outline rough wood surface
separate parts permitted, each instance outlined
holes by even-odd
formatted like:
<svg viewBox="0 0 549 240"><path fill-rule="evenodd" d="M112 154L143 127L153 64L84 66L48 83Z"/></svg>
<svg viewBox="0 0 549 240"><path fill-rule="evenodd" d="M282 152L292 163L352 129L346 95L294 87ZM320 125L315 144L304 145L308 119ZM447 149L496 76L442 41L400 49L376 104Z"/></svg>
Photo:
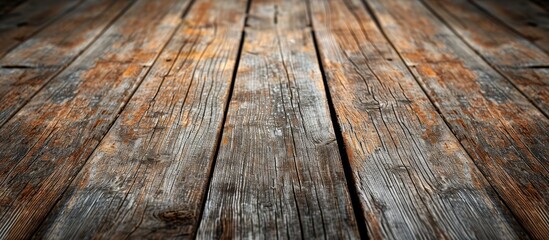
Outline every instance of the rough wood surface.
<svg viewBox="0 0 549 240"><path fill-rule="evenodd" d="M42 31L18 46L0 59L0 116L0 126L6 122L38 91L53 77L69 64L101 34L113 21L117 19L132 2L128 0L89 0L78 6L72 11L50 25Z"/></svg>
<svg viewBox="0 0 549 240"><path fill-rule="evenodd" d="M499 0L469 0L478 5L480 8L489 13L528 39L547 52L549 52L549 10L545 9L530 1L520 0L507 0L503 1ZM546 5L548 1L543 0Z"/></svg>
<svg viewBox="0 0 549 240"><path fill-rule="evenodd" d="M413 239L417 238L434 239L484 239L513 239L523 234L510 217L482 175L452 133L399 57L378 29L360 1L326 1L311 3L313 24L318 41L321 59L326 73L327 81L343 135L345 145L361 202L369 236L374 239Z"/></svg>
<svg viewBox="0 0 549 240"><path fill-rule="evenodd" d="M549 110L547 86L549 71L547 4L542 0L119 0L0 0L0 239L148 239L183 238L388 239L546 239L549 234Z"/></svg>
<svg viewBox="0 0 549 240"><path fill-rule="evenodd" d="M264 239L355 239L359 238L339 152L331 121L324 88L310 29L305 2L294 0L253 0L251 7L245 39L232 97L223 131L222 140L198 236L199 239L235 238Z"/></svg>
<svg viewBox="0 0 549 240"><path fill-rule="evenodd" d="M418 1L398 0L370 0L369 3L386 34L444 117L449 126L494 188L519 221L534 238L544 238L549 235L549 145L549 120L536 108L513 86L483 60L446 26Z"/></svg>
<svg viewBox="0 0 549 240"><path fill-rule="evenodd" d="M547 115L549 115L549 55L499 22L495 21L466 0L424 0L424 2L463 39L480 55L497 70L504 75L541 110Z"/></svg>
<svg viewBox="0 0 549 240"><path fill-rule="evenodd" d="M83 1L81 0L29 0L16 7L0 17L0 58L8 52L8 51L27 39L46 26L73 9Z"/></svg>
<svg viewBox="0 0 549 240"><path fill-rule="evenodd" d="M0 224L0 238L12 238L29 236L54 205L111 125L117 115L141 81L181 21L180 16L188 4L188 1L153 1L143 0L136 3L87 50L64 71L57 76L8 122L0 130L0 160Z"/></svg>
<svg viewBox="0 0 549 240"><path fill-rule="evenodd" d="M111 129L70 187L65 198L61 200L40 231L40 235L53 239L76 239L85 237L100 238L157 238L190 237L197 228L212 162L221 129L225 107L228 102L229 91L244 25L246 1L242 0L222 1L200 0L194 3L184 20L185 24L179 28L148 75Z"/></svg>

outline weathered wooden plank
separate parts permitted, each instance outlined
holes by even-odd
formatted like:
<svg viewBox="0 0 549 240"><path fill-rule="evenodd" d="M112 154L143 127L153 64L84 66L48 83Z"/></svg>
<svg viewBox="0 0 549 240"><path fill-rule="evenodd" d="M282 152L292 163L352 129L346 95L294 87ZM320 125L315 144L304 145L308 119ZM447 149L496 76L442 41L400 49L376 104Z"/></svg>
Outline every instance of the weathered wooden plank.
<svg viewBox="0 0 549 240"><path fill-rule="evenodd" d="M305 2L294 0L254 0L251 4L249 20L233 93L223 131L223 135L198 235L199 239L235 238L264 239L330 239L359 238L339 152L329 113L325 92L310 29Z"/></svg>
<svg viewBox="0 0 549 240"><path fill-rule="evenodd" d="M524 234L491 189L489 185L445 123L390 44L384 37L368 14L361 1L327 0L310 2L311 12L321 58L349 160L370 238L377 239L514 239Z"/></svg>
<svg viewBox="0 0 549 240"><path fill-rule="evenodd" d="M131 4L131 0L89 0L80 5L75 9L47 27L39 33L18 46L0 59L0 115L0 126L6 122L38 91L53 77L68 65L100 35Z"/></svg>
<svg viewBox="0 0 549 240"><path fill-rule="evenodd" d="M69 12L82 2L82 0L77 1L71 0L29 0L18 6L0 17L0 57L6 54L9 50L13 48L61 16Z"/></svg>
<svg viewBox="0 0 549 240"><path fill-rule="evenodd" d="M493 20L467 0L423 0L427 5L465 41L480 55L489 63L501 73L505 76L541 110L547 115L549 115L549 55L548 55L530 42L524 39L508 28Z"/></svg>
<svg viewBox="0 0 549 240"><path fill-rule="evenodd" d="M503 22L526 38L533 42L542 49L549 53L549 15L545 9L532 2L521 0L507 0L503 1L497 0L470 0L484 10Z"/></svg>
<svg viewBox="0 0 549 240"><path fill-rule="evenodd" d="M370 0L369 3L386 34L439 110L452 130L491 184L519 221L534 238L543 238L549 235L549 160L549 120L505 79L482 59L445 25L418 1L392 0Z"/></svg>
<svg viewBox="0 0 549 240"><path fill-rule="evenodd" d="M88 49L66 69L56 77L23 108L0 129L0 192L0 238L25 237L32 233L60 197L76 174L112 124L115 118L146 74L157 57L182 21L180 17L188 5L188 1L153 1L143 0L137 2Z"/></svg>
<svg viewBox="0 0 549 240"><path fill-rule="evenodd" d="M40 237L56 239L103 238L155 238L190 237L197 228L202 204L204 199L213 159L221 129L225 107L228 103L229 92L243 29L247 2L243 0L220 1L200 0L194 3L184 20L185 24L179 28L147 76L102 142L98 147L39 232Z"/></svg>

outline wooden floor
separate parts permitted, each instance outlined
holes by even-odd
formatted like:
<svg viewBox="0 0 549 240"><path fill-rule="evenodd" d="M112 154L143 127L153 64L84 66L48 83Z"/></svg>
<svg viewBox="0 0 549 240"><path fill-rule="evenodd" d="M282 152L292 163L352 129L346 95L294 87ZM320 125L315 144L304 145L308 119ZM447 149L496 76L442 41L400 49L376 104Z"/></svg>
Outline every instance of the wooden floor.
<svg viewBox="0 0 549 240"><path fill-rule="evenodd" d="M0 0L0 239L42 238L53 239L124 238L139 239L191 238L314 239L549 239L549 1L538 0L118 0Z"/></svg>

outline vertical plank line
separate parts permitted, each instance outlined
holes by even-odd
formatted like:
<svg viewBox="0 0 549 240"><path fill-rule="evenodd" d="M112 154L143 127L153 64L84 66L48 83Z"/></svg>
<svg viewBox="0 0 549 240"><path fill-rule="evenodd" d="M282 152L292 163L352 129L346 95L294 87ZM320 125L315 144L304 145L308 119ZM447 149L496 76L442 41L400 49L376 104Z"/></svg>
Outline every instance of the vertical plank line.
<svg viewBox="0 0 549 240"><path fill-rule="evenodd" d="M223 130L226 122L230 104L232 97L236 80L237 75L242 53L243 47L245 40L245 29L246 29L252 0L247 0L244 21L239 46L237 52L236 60L231 78L229 89L229 93L226 102L221 123L221 128L217 137L214 155L210 165L209 174L205 189L203 189L203 193L202 204L199 216L199 223L195 225L195 229L193 229L192 234L192 239L196 239L197 232L201 225L208 197L209 190L211 186L211 181L213 177L218 156L220 149L221 143L223 136Z"/></svg>
<svg viewBox="0 0 549 240"><path fill-rule="evenodd" d="M161 48L157 55L141 79L137 82L136 86L130 94L127 99L117 113L108 126L107 130L104 134L99 140L95 149L88 155L80 168L73 176L73 179L68 182L67 186L59 196L48 212L45 216L41 221L37 228L32 231L34 236L48 218L59 202L64 196L74 180L80 173L83 168L94 154L97 148L108 134L111 130L120 115L126 107L128 103L133 97L156 63L160 57L162 53L183 24L182 20L173 31L168 39ZM185 8L182 14L181 18L187 15L193 4L195 0L189 0L189 2ZM122 13L116 17L110 24L114 23L122 15ZM133 4L133 3L126 8L121 12L126 12ZM103 32L97 36L100 36L110 27L106 27ZM87 48L93 44L90 44ZM82 52L86 51L84 49Z"/></svg>
<svg viewBox="0 0 549 240"><path fill-rule="evenodd" d="M384 37L397 54L399 58L399 60L403 62L406 68L410 74L420 87L423 92L427 97L431 104L436 110L438 114L443 120L447 128L450 129L456 139L457 137L455 131L451 128L446 116L444 116L438 106L434 102L434 101L425 88L420 82L417 77L406 63L400 52L397 49L392 41L388 37L385 31L380 24L379 20L366 0L362 0L364 6L367 11L371 16L377 27L380 31ZM457 140L460 146L472 161L476 167L489 184L491 188L491 192L498 197L499 201L503 204L502 208L505 208L506 212L511 214L512 216L522 229L526 229L524 225L519 221L516 215L510 208L502 197L489 180L484 172L480 170L480 168L474 158L465 147L461 141ZM527 231L525 231L529 238L533 238L533 236Z"/></svg>
<svg viewBox="0 0 549 240"><path fill-rule="evenodd" d="M509 29L509 30L513 32L532 44L533 46L537 47L541 51L547 53L546 50L541 47L527 37L526 36L509 25L502 20L501 20L488 11L483 7L478 4L472 0L468 0L469 3L474 6L486 15L495 21ZM534 4L538 5L539 6L535 1ZM546 10L548 10L542 7L540 7ZM438 16L436 13L435 16L436 14L438 18Z"/></svg>
<svg viewBox="0 0 549 240"><path fill-rule="evenodd" d="M368 235L367 226L365 220L364 211L361 206L360 199L357 188L357 184L353 177L353 173L347 153L342 133L336 112L327 81L326 75L322 61L317 38L314 28L314 26L310 4L311 4L310 0L307 0L307 9L309 16L311 29L310 31L312 35L314 45L319 69L321 73L331 120L340 154L346 182L350 197L355 219L359 230L359 235L361 239L369 239Z"/></svg>
<svg viewBox="0 0 549 240"><path fill-rule="evenodd" d="M27 36L24 40L18 43L12 47L7 50L4 54L0 55L0 58L2 58L8 54L13 50L19 46L21 44L30 39L42 31L50 25L69 13L80 6L84 1L80 0L78 3L63 12L56 16L55 16L51 19L47 20L47 22L43 25L39 27L36 31ZM10 11L14 10L17 6L16 6L12 9L10 9ZM25 1L22 1L19 5L23 3Z"/></svg>
<svg viewBox="0 0 549 240"><path fill-rule="evenodd" d="M537 105L533 99L532 99L526 94L509 78L493 64L490 62L466 40L444 19L427 3L424 2L424 0L417 0L427 9L449 29L470 49L478 56L489 66L501 76L508 82L538 110L547 118L549 118L549 116ZM536 44L532 43L532 45L539 49L539 50L544 52L544 50L538 47ZM482 9L480 10L485 13L487 12ZM512 29L515 33L517 32ZM510 28L507 25L505 26ZM475 5L477 4L472 4ZM523 35L518 35L521 36Z"/></svg>
<svg viewBox="0 0 549 240"><path fill-rule="evenodd" d="M28 99L19 107L7 118L5 122L0 124L0 129L6 124L22 109L40 92L55 78L60 74L74 62L81 55L95 43L113 24L131 8L135 2L134 0L133 2L129 4L104 27L97 36L94 37L92 41L63 66L59 68L59 70L49 77L44 83L44 84L28 97ZM8 51L6 54L10 52Z"/></svg>

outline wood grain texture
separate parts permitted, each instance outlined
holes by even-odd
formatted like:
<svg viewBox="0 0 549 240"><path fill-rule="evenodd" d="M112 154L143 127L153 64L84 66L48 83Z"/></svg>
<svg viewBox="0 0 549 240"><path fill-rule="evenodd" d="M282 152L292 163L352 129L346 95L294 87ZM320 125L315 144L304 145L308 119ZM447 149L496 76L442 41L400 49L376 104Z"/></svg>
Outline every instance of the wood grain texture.
<svg viewBox="0 0 549 240"><path fill-rule="evenodd" d="M549 17L548 10L543 8L532 2L521 0L506 0L502 1L498 0L469 0L478 5L480 8L489 13L534 43L546 52L549 52Z"/></svg>
<svg viewBox="0 0 549 240"><path fill-rule="evenodd" d="M197 228L213 159L221 129L225 107L228 103L229 91L244 25L246 1L242 0L222 1L200 0L194 3L184 20L185 24L179 28L148 75L102 142L98 147L39 232L39 236L51 239L108 238L153 238L157 239L190 237Z"/></svg>
<svg viewBox="0 0 549 240"><path fill-rule="evenodd" d="M198 239L236 238L265 239L355 239L359 238L339 152L329 113L325 92L310 29L305 2L294 0L254 0L252 3L240 62L220 148L206 203L204 215L199 228Z"/></svg>
<svg viewBox="0 0 549 240"><path fill-rule="evenodd" d="M446 26L418 1L396 0L369 0L369 4L387 35L441 113L452 130L499 195L532 237L542 239L549 235L549 160L549 123L548 119L505 79L483 60Z"/></svg>
<svg viewBox="0 0 549 240"><path fill-rule="evenodd" d="M188 5L187 1L138 1L87 50L67 68L55 78L9 121L0 130L0 160L0 228L0 238L27 237L41 222L60 197L112 124L118 114L143 78L149 71L150 67L182 21L180 17Z"/></svg>
<svg viewBox="0 0 549 240"><path fill-rule="evenodd" d="M328 84L340 126L362 207L370 239L514 239L524 234L508 213L489 185L445 123L390 44L378 29L360 1L327 1L310 2L313 24L318 41L318 45Z"/></svg>
<svg viewBox="0 0 549 240"><path fill-rule="evenodd" d="M485 14L467 0L424 0L425 3L463 39L480 55L497 70L504 75L542 111L549 116L549 55L525 39Z"/></svg>
<svg viewBox="0 0 549 240"><path fill-rule="evenodd" d="M89 0L78 6L72 11L50 25L42 31L18 46L0 59L0 116L0 126L6 122L38 91L53 77L69 64L84 50L94 42L115 19L120 16L131 3L131 0Z"/></svg>
<svg viewBox="0 0 549 240"><path fill-rule="evenodd" d="M547 9L543 0L119 0L0 0L0 239L158 239L267 238L304 239L546 239L549 234L549 132L548 104L549 56L547 46Z"/></svg>
<svg viewBox="0 0 549 240"><path fill-rule="evenodd" d="M84 0L29 0L16 7L0 17L0 58L8 52L8 51L27 39L40 30L60 17L69 12Z"/></svg>

